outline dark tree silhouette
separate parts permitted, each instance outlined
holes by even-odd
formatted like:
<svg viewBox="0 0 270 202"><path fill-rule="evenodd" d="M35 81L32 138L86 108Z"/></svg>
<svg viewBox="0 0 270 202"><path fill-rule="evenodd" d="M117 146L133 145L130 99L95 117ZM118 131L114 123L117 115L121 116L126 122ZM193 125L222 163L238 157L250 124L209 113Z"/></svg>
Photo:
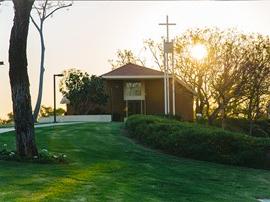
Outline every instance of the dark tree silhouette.
<svg viewBox="0 0 270 202"><path fill-rule="evenodd" d="M34 0L13 0L15 16L14 17L14 21L10 36L9 57L9 62L10 66L9 73L12 96L14 118L16 133L16 147L18 155L28 157L32 157L38 154L38 153L35 141L34 120L33 119L32 112L31 99L29 87L29 81L27 69L27 57L26 53L30 14Z"/></svg>

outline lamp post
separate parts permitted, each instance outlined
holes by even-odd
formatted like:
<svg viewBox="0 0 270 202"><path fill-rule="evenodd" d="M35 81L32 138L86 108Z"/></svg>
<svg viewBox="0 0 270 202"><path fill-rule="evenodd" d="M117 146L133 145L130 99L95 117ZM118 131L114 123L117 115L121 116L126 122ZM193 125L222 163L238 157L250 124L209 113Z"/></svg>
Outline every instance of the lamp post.
<svg viewBox="0 0 270 202"><path fill-rule="evenodd" d="M54 93L54 123L58 122L56 120L56 77L62 77L65 75L61 74L54 74L53 77Z"/></svg>

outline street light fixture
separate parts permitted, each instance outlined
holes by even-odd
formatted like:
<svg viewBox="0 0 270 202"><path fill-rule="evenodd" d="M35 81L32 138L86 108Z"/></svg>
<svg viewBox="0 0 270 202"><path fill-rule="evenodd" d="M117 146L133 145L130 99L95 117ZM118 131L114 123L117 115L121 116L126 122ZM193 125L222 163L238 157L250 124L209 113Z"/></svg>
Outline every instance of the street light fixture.
<svg viewBox="0 0 270 202"><path fill-rule="evenodd" d="M54 93L54 123L58 122L56 120L56 77L62 77L65 75L61 74L54 74L53 77Z"/></svg>

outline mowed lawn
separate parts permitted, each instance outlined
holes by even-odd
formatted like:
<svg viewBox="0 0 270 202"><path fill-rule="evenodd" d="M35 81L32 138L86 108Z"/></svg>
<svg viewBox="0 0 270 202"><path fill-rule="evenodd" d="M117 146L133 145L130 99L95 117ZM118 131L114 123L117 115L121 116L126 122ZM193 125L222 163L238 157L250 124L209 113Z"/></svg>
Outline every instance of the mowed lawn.
<svg viewBox="0 0 270 202"><path fill-rule="evenodd" d="M270 198L270 171L241 168L179 158L160 153L143 147L134 143L121 133L122 124L116 123L90 123L43 128L37 129L37 142L40 149L46 148L50 151L66 153L72 162L67 165L56 165L23 163L0 161L0 201L126 201L192 201L196 202L205 201L209 202L216 201L240 202L257 201L256 198ZM0 134L0 144L8 144L8 148L14 148L14 133Z"/></svg>

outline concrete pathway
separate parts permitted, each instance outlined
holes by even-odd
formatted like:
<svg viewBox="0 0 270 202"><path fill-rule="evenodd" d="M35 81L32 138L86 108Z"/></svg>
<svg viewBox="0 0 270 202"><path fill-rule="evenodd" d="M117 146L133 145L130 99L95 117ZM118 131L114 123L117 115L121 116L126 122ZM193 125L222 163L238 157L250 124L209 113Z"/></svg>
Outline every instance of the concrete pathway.
<svg viewBox="0 0 270 202"><path fill-rule="evenodd" d="M61 123L53 123L43 124L39 124L35 125L35 128L49 127L51 126L66 125L74 124L85 123L83 122L65 122ZM0 128L0 134L3 133L4 133L16 130L13 128L15 127L11 127L9 128Z"/></svg>

